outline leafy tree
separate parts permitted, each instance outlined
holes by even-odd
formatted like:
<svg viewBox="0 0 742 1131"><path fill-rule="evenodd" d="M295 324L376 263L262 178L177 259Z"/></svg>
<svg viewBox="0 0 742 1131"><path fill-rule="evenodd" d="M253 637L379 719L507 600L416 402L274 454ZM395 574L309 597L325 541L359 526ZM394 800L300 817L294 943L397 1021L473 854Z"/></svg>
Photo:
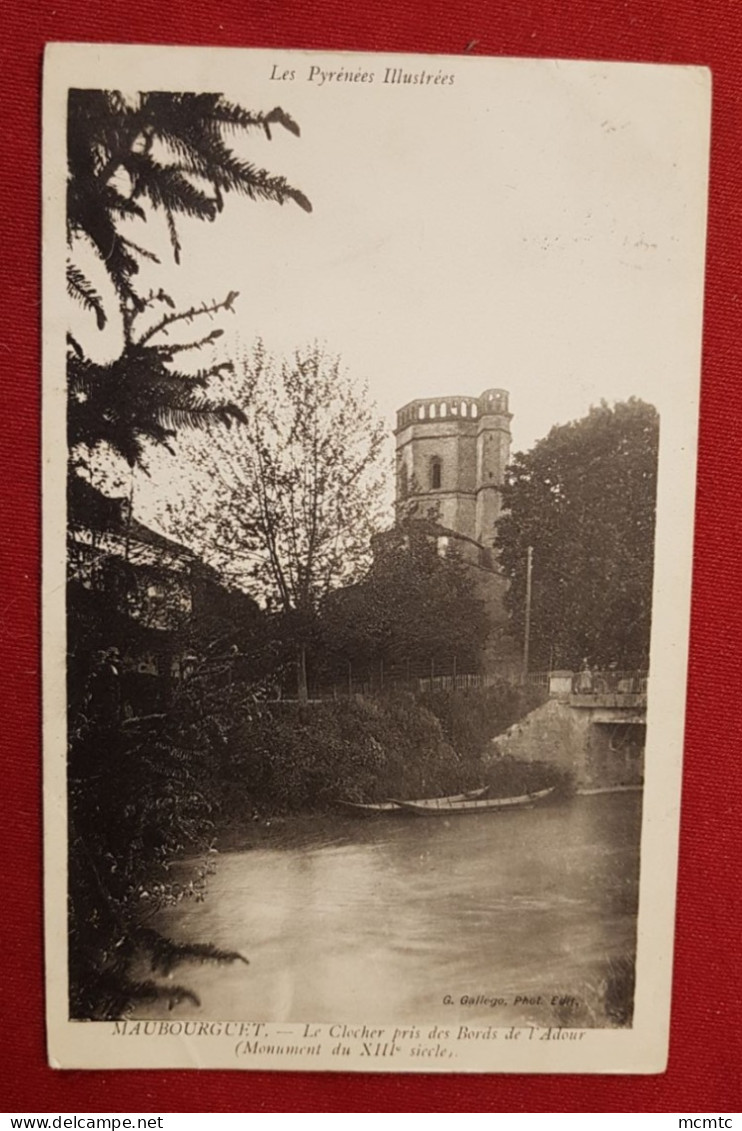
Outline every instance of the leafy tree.
<svg viewBox="0 0 742 1131"><path fill-rule="evenodd" d="M476 668L490 627L483 602L477 592L471 571L451 547L442 553L439 549L443 529L432 520L412 519L402 522L375 540L374 563L361 583L333 594L324 604L322 614L323 641L330 656L350 661L359 671L383 661L389 666L430 664L432 658L456 656L462 671Z"/></svg>
<svg viewBox="0 0 742 1131"><path fill-rule="evenodd" d="M272 127L281 126L297 136L300 131L291 117L279 108L258 114L228 101L220 94L146 92L129 99L117 91L71 90L68 103L68 157L67 224L69 251L67 282L68 293L94 315L98 330L116 320L122 341L118 355L104 364L94 361L80 343L68 334L68 373L71 445L81 442L91 446L103 440L132 466L142 461L144 442L166 444L180 427L201 427L209 418L227 424L242 417L238 409L223 398L210 396L211 381L231 368L226 361L185 373L175 363L176 354L212 343L223 331L217 329L195 342L174 343L167 337L175 325L230 309L237 294L178 313L165 290L143 293L136 283L143 261L161 264L148 236L153 222L166 224L175 262L179 264L182 250L177 218L217 219L227 193L239 193L253 200L290 201L311 212L309 200L284 179L241 159L225 141L225 132L262 130L270 139ZM107 288L87 277L80 265L80 250L92 250L101 282L107 277ZM147 312L158 303L170 308L154 325L147 323ZM114 295L113 301L103 299L106 289Z"/></svg>
<svg viewBox="0 0 742 1131"><path fill-rule="evenodd" d="M149 306L160 305L170 309L135 337L132 331L120 355L111 361L101 363L88 358L76 340L69 335L67 367L69 403L68 412L68 444L74 462L85 462L79 455L81 447L91 449L102 442L133 467L144 463L146 442L168 446L181 428L200 428L209 420L228 427L233 423L246 421L243 412L226 397L215 397L209 389L214 380L232 369L231 361L223 361L184 372L176 358L211 344L223 334L223 329L215 329L195 341L175 342L166 337L176 324L212 315L221 310L231 311L236 294L232 291L222 303L211 302L178 314L167 294L162 291L144 304L137 328Z"/></svg>
<svg viewBox="0 0 742 1131"><path fill-rule="evenodd" d="M586 657L593 666L614 663L625 669L647 666L649 653L659 417L653 407L632 397L628 402L594 407L584 419L556 427L528 453L517 453L508 470L502 491L504 512L497 525L497 543L500 563L510 579L509 604L513 632L521 639L524 627L527 548L533 546L531 637L531 666L536 668L557 667L577 668Z"/></svg>
<svg viewBox="0 0 742 1131"><path fill-rule="evenodd" d="M243 385L237 400L246 419L237 444L212 428L196 459L204 476L188 502L169 509L169 524L175 534L204 549L216 566L254 592L269 610L280 614L284 628L299 647L299 690L306 695L305 651L313 632L318 608L330 592L361 577L368 564L370 539L382 524L384 424L367 400L367 388L357 386L335 357L329 356L318 345L296 352L292 358L277 364L260 345L243 361Z"/></svg>
<svg viewBox="0 0 742 1131"><path fill-rule="evenodd" d="M283 179L240 159L225 141L225 131L263 131L270 140L272 126L280 126L299 136L299 128L290 116L278 107L268 113L252 112L215 93L144 92L130 100L118 91L70 90L68 105L68 161L67 226L71 248L80 237L93 247L116 289L124 319L130 319L143 303L133 284L143 259L160 262L152 250L131 235L132 221L144 223L159 212L167 226L176 263L180 261L181 246L175 217L185 215L212 222L222 210L225 193L236 192L254 200L293 201L306 211L312 211L306 196ZM70 256L67 287L96 317L99 327L109 318L102 297Z"/></svg>

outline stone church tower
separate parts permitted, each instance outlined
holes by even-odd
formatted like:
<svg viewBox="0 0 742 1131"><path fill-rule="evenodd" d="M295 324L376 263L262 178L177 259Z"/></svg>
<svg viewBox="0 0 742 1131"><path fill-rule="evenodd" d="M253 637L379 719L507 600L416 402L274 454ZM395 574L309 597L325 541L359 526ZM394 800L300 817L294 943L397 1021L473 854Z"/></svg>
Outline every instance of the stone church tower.
<svg viewBox="0 0 742 1131"><path fill-rule="evenodd" d="M473 551L475 543L482 549L481 564L491 566L495 524L500 512L500 489L510 456L511 432L507 390L489 388L477 398L456 396L413 400L398 411L395 434L397 467L396 508L398 521L408 515L431 519L469 544Z"/></svg>

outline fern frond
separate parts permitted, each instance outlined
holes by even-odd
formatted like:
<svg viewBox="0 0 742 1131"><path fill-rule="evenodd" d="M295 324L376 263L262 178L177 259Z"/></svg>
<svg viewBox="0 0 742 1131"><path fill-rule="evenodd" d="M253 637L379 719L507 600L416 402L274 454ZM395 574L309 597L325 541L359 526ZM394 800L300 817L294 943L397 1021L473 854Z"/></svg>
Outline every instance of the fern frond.
<svg viewBox="0 0 742 1131"><path fill-rule="evenodd" d="M95 314L98 329L103 329L106 324L107 320L102 298L80 269L69 261L67 267L67 290L70 297L78 300L87 309Z"/></svg>
<svg viewBox="0 0 742 1131"><path fill-rule="evenodd" d="M172 344L157 345L152 348L156 349L161 357L166 360L171 360L178 353L192 349L198 349L219 339L225 332L221 329L217 328L199 340L192 342Z"/></svg>
<svg viewBox="0 0 742 1131"><path fill-rule="evenodd" d="M152 251L139 245L127 237L121 237L123 243L134 252L144 258L159 265L161 262L160 258ZM141 300L145 302L148 300Z"/></svg>

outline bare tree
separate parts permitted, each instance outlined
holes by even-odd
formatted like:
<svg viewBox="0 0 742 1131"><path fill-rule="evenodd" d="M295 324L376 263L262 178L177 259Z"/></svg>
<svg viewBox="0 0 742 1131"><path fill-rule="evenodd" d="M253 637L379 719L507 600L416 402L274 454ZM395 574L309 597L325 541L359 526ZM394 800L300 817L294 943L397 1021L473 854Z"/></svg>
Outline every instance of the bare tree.
<svg viewBox="0 0 742 1131"><path fill-rule="evenodd" d="M296 646L299 696L307 697L306 652L320 604L330 591L358 580L369 566L371 538L384 525L386 470L383 465L384 422L377 416L365 385L356 385L339 361L315 344L278 364L260 344L243 360L238 401L247 423L232 435L210 428L208 443L201 443L195 458L202 474L200 484L187 502L172 505L168 522L177 536L198 546L227 578L250 589L269 610L281 613Z"/></svg>

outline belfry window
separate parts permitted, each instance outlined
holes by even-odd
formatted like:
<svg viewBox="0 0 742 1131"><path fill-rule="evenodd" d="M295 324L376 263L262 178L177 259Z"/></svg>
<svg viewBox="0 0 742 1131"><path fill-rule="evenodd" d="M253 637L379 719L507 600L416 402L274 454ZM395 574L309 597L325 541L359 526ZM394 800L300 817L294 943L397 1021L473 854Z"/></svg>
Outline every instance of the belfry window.
<svg viewBox="0 0 742 1131"><path fill-rule="evenodd" d="M430 466L430 485L431 489L440 489L442 480L442 462L440 457L431 457Z"/></svg>

